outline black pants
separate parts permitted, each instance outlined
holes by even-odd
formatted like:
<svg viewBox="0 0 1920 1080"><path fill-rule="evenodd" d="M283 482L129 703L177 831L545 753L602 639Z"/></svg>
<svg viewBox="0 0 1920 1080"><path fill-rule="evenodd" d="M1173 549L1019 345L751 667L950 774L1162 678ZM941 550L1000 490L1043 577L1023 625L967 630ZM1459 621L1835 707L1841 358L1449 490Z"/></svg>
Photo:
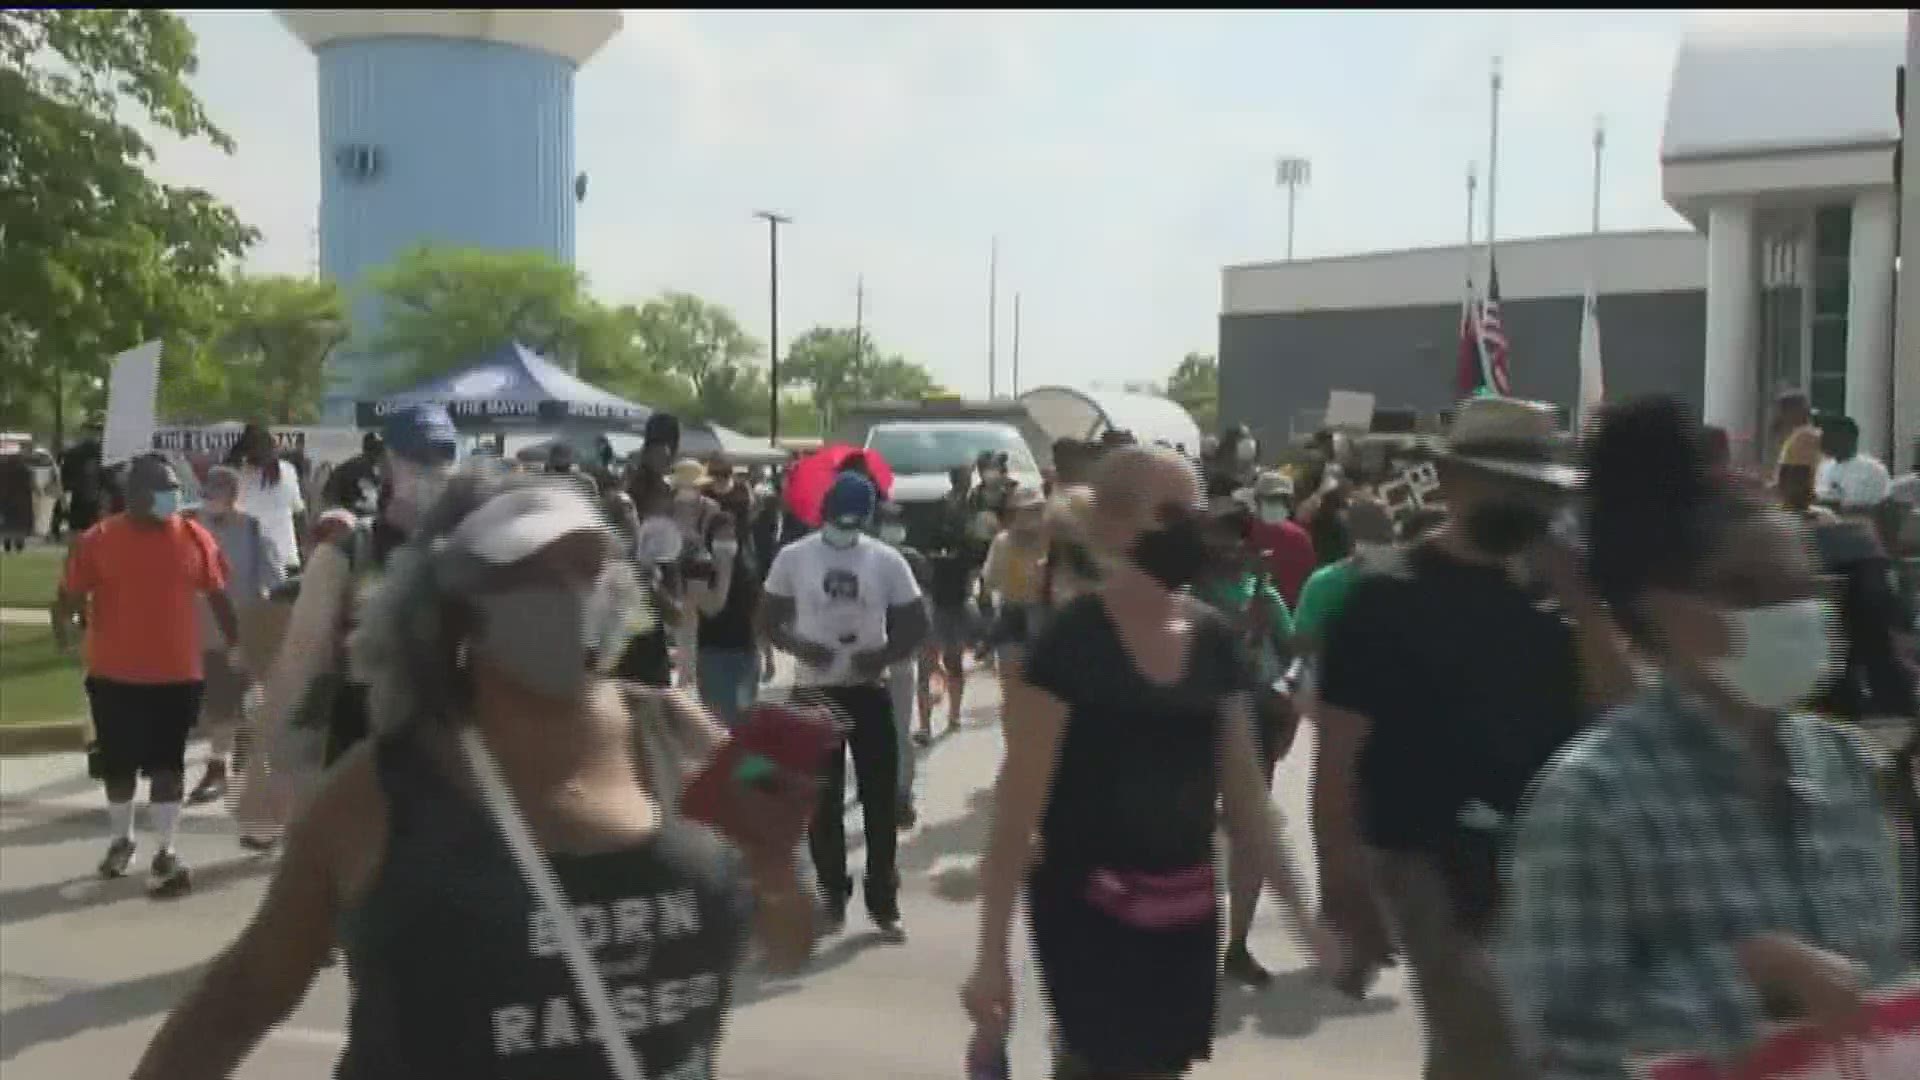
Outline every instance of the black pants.
<svg viewBox="0 0 1920 1080"><path fill-rule="evenodd" d="M878 919L897 919L898 870L896 865L899 739L893 722L890 697L884 687L873 685L812 688L796 696L823 699L847 727L847 740L853 758L865 832L866 856L864 899L869 914ZM848 872L844 817L846 776L845 753L831 755L821 782L819 805L809 833L810 850L823 897L832 910L842 914L853 889Z"/></svg>

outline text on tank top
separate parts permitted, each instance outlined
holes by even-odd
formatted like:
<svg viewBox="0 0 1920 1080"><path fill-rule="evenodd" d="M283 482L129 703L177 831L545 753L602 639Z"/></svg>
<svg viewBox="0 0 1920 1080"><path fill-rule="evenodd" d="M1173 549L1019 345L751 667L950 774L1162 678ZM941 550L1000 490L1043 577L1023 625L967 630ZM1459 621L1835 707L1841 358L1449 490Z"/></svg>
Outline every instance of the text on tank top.
<svg viewBox="0 0 1920 1080"><path fill-rule="evenodd" d="M575 989L552 921L538 905L484 808L411 741L383 740L375 751L381 786L390 811L386 860L362 902L342 917L341 936L353 982L346 1050L335 1073L339 1080L379 1080L451 1076L530 1080L602 1080L610 1074L591 1013ZM745 942L750 898L734 857L709 831L692 824L669 820L657 835L630 848L587 855L549 854L550 861L622 1023L651 1080L710 1080L732 982Z"/></svg>

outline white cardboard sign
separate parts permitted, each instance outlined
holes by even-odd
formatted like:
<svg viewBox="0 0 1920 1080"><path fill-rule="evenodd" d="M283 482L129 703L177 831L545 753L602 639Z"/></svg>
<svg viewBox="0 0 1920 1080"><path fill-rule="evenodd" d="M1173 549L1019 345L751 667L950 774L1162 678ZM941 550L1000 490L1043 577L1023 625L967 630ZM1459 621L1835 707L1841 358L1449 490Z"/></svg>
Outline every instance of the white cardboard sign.
<svg viewBox="0 0 1920 1080"><path fill-rule="evenodd" d="M108 465L127 460L150 449L156 424L158 382L162 343L156 339L117 355L111 362L106 413L102 432L102 464Z"/></svg>
<svg viewBox="0 0 1920 1080"><path fill-rule="evenodd" d="M1370 393L1342 390L1332 390L1329 394L1323 425L1326 429L1365 432L1370 429L1375 409L1376 396Z"/></svg>

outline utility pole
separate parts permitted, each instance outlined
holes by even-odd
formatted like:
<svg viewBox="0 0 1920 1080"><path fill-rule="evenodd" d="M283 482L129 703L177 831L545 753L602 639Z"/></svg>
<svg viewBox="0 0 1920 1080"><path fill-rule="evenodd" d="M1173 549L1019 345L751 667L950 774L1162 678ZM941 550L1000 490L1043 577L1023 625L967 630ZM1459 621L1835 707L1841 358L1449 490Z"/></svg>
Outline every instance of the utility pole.
<svg viewBox="0 0 1920 1080"><path fill-rule="evenodd" d="M1281 157L1276 164L1276 183L1287 191L1287 211L1286 260L1291 262L1294 257L1295 215L1298 190L1309 185L1311 176L1311 162L1303 157Z"/></svg>
<svg viewBox="0 0 1920 1080"><path fill-rule="evenodd" d="M1012 352L1011 356L1012 370L1012 394L1017 398L1020 392L1021 305L1021 294L1017 291L1013 296L1012 321Z"/></svg>
<svg viewBox="0 0 1920 1080"><path fill-rule="evenodd" d="M864 364L864 279L862 275L856 277L856 319L854 331L854 349L852 370L855 386L859 386L859 380Z"/></svg>
<svg viewBox="0 0 1920 1080"><path fill-rule="evenodd" d="M771 447L779 444L780 363L779 340L779 278L778 235L780 225L791 223L791 218L775 212L762 210L755 212L755 217L767 221L769 230L769 300L770 304L769 361L769 381L770 409L769 440Z"/></svg>
<svg viewBox="0 0 1920 1080"><path fill-rule="evenodd" d="M988 367L989 401L997 396L997 284L998 240L996 235L992 241L990 253L988 310L989 333L988 352Z"/></svg>

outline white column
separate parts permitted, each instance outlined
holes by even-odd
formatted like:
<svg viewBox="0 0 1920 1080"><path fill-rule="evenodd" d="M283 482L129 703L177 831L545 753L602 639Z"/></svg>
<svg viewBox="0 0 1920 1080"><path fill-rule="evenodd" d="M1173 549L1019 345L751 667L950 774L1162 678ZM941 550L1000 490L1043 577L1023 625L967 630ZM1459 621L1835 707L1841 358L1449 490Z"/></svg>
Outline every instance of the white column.
<svg viewBox="0 0 1920 1080"><path fill-rule="evenodd" d="M1885 460L1888 455L1892 417L1892 345L1893 259L1896 248L1894 201L1891 187L1861 193L1855 200L1852 212L1850 250L1845 399L1846 411L1859 427L1861 452Z"/></svg>
<svg viewBox="0 0 1920 1080"><path fill-rule="evenodd" d="M1708 222L1707 308L1703 397L1703 422L1723 427L1748 462L1756 460L1758 438L1756 389L1758 382L1756 257L1753 208L1747 204L1725 203L1710 207Z"/></svg>
<svg viewBox="0 0 1920 1080"><path fill-rule="evenodd" d="M1894 367L1894 441L1887 464L1897 475L1915 466L1915 444L1920 438L1920 9L1909 13L1907 60L1909 84L1909 118L1905 131L1901 220L1902 265L1899 277L1899 319Z"/></svg>

